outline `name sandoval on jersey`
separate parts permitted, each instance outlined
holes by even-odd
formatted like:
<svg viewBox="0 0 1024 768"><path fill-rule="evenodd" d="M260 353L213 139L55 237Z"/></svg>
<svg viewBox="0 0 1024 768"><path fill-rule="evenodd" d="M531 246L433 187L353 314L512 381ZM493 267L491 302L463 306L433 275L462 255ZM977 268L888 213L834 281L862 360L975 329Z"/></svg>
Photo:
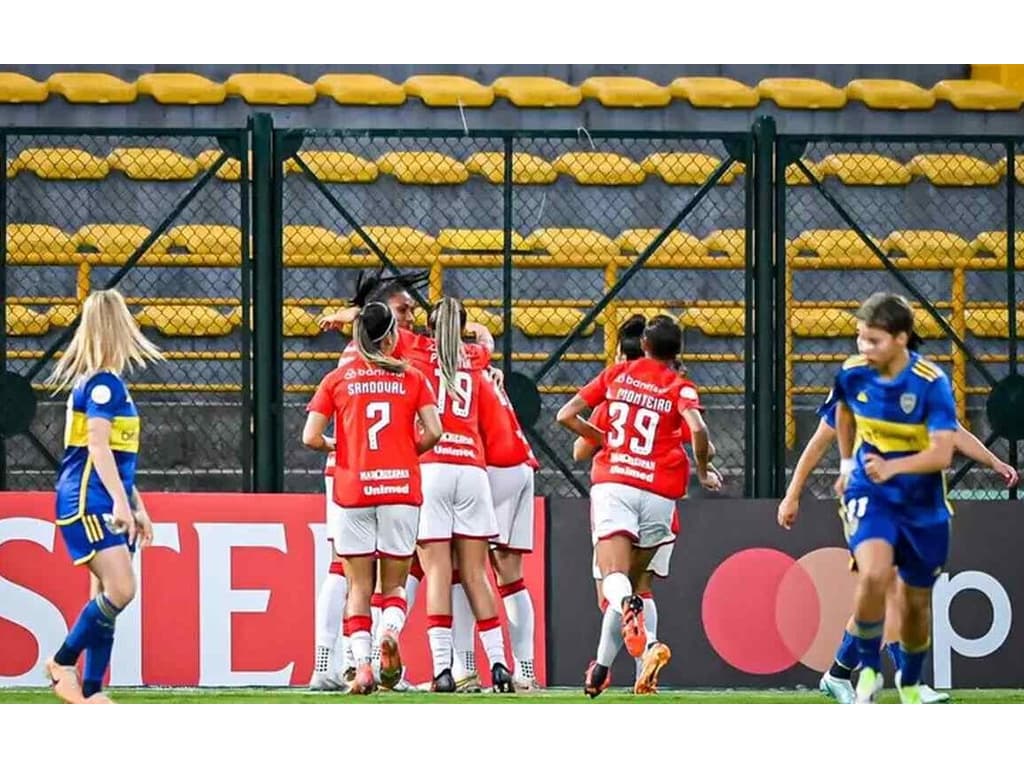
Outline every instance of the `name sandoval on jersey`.
<svg viewBox="0 0 1024 768"><path fill-rule="evenodd" d="M347 392L349 396L364 395L392 395L405 396L407 392L403 381L366 381L364 382L354 382L347 384Z"/></svg>

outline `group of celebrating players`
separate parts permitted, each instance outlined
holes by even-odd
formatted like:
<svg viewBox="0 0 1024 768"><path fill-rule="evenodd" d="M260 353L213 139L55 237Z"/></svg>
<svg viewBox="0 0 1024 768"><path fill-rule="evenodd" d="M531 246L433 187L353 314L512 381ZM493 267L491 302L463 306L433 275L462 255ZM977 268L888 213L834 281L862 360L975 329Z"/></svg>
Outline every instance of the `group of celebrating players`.
<svg viewBox="0 0 1024 768"><path fill-rule="evenodd" d="M302 441L308 448L327 454L325 481L331 565L317 596L315 666L310 688L367 694L377 689L408 690L401 650L405 621L425 579L427 632L434 676L424 687L435 692L480 691L473 627L486 654L493 691L534 690L534 610L523 579L523 557L532 551L535 459L491 360L494 338L450 296L432 306L425 336L413 332L414 291L426 275L383 276L359 280L353 305L324 319L324 330L351 327L352 339L309 403ZM894 661L901 700L913 703L942 700L920 680L930 637L930 592L948 554L951 516L943 476L955 447L1015 484L1018 476L957 423L951 385L942 371L917 353L912 310L903 297L876 293L858 311L857 355L846 360L821 411L822 423L801 458L779 511L779 525L794 525L803 485L836 436L842 461L836 488L857 573L855 608L832 667L821 680L822 691L842 702L872 703L883 686L880 659L883 636ZM619 360L582 388L558 413L557 422L575 434L574 459L591 462L591 522L598 600L604 615L595 657L585 672L584 692L595 698L611 684L610 668L623 645L636 660L635 694L653 694L672 651L658 639L652 575L666 576L678 526L677 501L687 493L691 450L698 482L711 493L723 486L696 386L679 366L683 333L673 317L632 317L620 328ZM58 389L70 388L64 454L57 485L56 521L75 564L87 564L93 575L93 595L46 669L57 695L73 703L109 703L101 688L112 648L116 618L134 597L133 549L152 540L152 527L134 483L139 440L139 415L122 377L125 370L162 357L142 335L118 292L100 290L86 300L79 327L51 379ZM489 565L504 604L514 663L509 666ZM84 651L86 658L81 681L75 664Z"/></svg>

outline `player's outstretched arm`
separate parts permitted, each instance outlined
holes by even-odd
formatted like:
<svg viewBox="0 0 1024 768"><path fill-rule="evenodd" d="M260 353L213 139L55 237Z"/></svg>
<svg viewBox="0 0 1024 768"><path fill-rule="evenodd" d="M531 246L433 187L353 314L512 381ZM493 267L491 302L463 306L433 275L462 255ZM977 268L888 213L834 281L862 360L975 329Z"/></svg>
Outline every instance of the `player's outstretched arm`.
<svg viewBox="0 0 1024 768"><path fill-rule="evenodd" d="M836 432L840 458L840 472L834 487L838 497L842 498L845 492L848 481L853 468L854 461L853 457L856 433L856 425L853 413L845 403L841 401L836 404Z"/></svg>
<svg viewBox="0 0 1024 768"><path fill-rule="evenodd" d="M321 331L334 330L341 330L344 326L349 325L355 321L361 309L356 306L344 308L321 318L318 322Z"/></svg>
<svg viewBox="0 0 1024 768"><path fill-rule="evenodd" d="M580 395L576 395L561 408L555 418L558 423L584 439L599 445L604 443L604 433L579 415L590 407Z"/></svg>
<svg viewBox="0 0 1024 768"><path fill-rule="evenodd" d="M329 422L329 417L320 413L310 411L307 416L307 420L303 430L302 439L304 445L312 450L324 453L329 453L335 450L335 439L323 436Z"/></svg>
<svg viewBox="0 0 1024 768"><path fill-rule="evenodd" d="M815 432L800 455L785 495L778 508L777 519L780 526L789 530L796 521L799 511L799 500L805 488L808 478L824 457L836 436L836 431L822 418Z"/></svg>
<svg viewBox="0 0 1024 768"><path fill-rule="evenodd" d="M994 453L987 448L981 440L959 423L955 438L955 450L968 458L991 469L1003 478L1007 487L1013 487L1017 485L1019 477L1016 469L1000 460Z"/></svg>

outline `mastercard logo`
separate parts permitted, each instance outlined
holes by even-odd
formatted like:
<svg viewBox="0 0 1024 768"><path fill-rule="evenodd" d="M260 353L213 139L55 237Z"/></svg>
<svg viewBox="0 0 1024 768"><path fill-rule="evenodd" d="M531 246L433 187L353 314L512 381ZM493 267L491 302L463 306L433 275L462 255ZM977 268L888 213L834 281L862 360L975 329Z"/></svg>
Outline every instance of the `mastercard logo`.
<svg viewBox="0 0 1024 768"><path fill-rule="evenodd" d="M736 669L750 674L769 675L785 671L798 663L817 671L828 669L852 610L856 577L849 571L849 550L837 547L817 549L797 559L778 550L767 548L752 548L735 553L721 563L711 575L702 598L702 622L707 638L720 657Z"/></svg>

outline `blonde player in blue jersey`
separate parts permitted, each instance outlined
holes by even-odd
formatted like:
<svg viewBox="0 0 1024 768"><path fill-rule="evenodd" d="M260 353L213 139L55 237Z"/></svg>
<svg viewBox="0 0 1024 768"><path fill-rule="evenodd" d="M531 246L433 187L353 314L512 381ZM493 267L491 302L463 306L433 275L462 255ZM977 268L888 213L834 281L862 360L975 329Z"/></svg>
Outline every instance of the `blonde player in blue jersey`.
<svg viewBox="0 0 1024 768"><path fill-rule="evenodd" d="M872 295L857 312L857 343L860 354L847 360L835 378L833 391L837 404L837 430L841 460L841 475L837 487L843 501L850 549L859 568L854 615L856 643L861 666L856 703L873 703L881 689L880 658L887 593L895 565L899 571L902 606L900 699L906 703L921 703L919 683L923 661L930 644L930 609L932 588L945 563L949 551L951 509L946 498L943 471L951 464L958 421L950 382L940 369L907 347L913 333L914 315L909 303L901 296L880 293Z"/></svg>
<svg viewBox="0 0 1024 768"><path fill-rule="evenodd" d="M45 665L56 694L68 703L111 703L101 689L111 656L116 618L134 598L136 585L131 558L137 540L144 547L152 541L152 526L134 484L140 433L139 414L122 378L125 369L163 359L158 349L142 335L119 292L110 290L94 292L84 302L80 324L49 380L59 391L71 388L67 406L64 453L56 485L56 522L74 565L86 565L101 586L98 594L87 602L59 650ZM82 683L78 678L76 664L83 651L86 656Z"/></svg>

